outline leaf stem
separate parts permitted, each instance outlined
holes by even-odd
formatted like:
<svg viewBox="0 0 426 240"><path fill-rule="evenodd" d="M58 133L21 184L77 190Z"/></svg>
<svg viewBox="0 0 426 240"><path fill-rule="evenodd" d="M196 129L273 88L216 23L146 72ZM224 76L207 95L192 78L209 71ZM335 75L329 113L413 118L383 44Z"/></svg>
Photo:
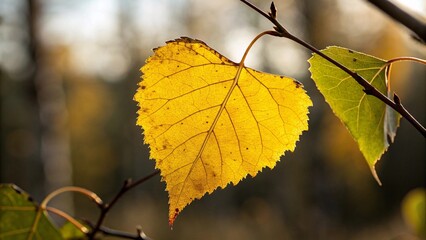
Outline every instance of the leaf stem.
<svg viewBox="0 0 426 240"><path fill-rule="evenodd" d="M49 212L51 212L59 216L60 216L68 221L76 227L83 233L85 234L89 233L89 229L68 214L63 211L56 208L51 207L47 207L46 210Z"/></svg>
<svg viewBox="0 0 426 240"><path fill-rule="evenodd" d="M386 62L389 64L391 64L397 62L406 61L410 61L415 62L426 65L426 60L418 58L412 57L399 57L397 58L391 59Z"/></svg>
<svg viewBox="0 0 426 240"><path fill-rule="evenodd" d="M257 40L261 38L262 36L267 35L279 36L276 31L271 31L265 31L257 35L250 43L246 49L242 58L239 64L239 70L244 66L244 62L251 48Z"/></svg>
<svg viewBox="0 0 426 240"><path fill-rule="evenodd" d="M407 120L426 138L426 131L425 127L420 124L405 108L400 101L399 97L394 93L394 101L389 98L382 93L373 86L366 80L356 73L350 70L338 62L324 54L316 48L295 36L288 32L276 19L271 16L273 14L268 14L258 8L246 0L239 0L244 3L266 18L275 25L274 28L276 31L276 33L271 35L287 38L299 44L317 54L347 73L353 78L364 88L364 92L368 95L372 95L392 108L403 116Z"/></svg>
<svg viewBox="0 0 426 240"><path fill-rule="evenodd" d="M48 202L58 195L65 192L78 192L88 197L92 200L98 205L102 205L103 203L102 199L95 193L91 191L84 188L73 186L66 186L68 187L63 187L56 190L51 193L44 199L40 205L40 206L42 209L46 209L47 207Z"/></svg>

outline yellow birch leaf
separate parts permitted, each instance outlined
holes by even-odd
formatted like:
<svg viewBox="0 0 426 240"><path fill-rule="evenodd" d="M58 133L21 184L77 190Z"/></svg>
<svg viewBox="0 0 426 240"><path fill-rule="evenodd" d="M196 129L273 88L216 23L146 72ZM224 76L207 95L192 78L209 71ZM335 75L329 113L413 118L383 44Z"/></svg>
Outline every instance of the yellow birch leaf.
<svg viewBox="0 0 426 240"><path fill-rule="evenodd" d="M137 123L144 129L144 140L150 147L150 157L156 161L156 168L161 170L162 180L166 182L166 189L169 195L169 223L172 225L178 214L186 205L219 187L223 188L230 183L235 185L248 175L254 176L265 167L273 168L283 153L288 150L293 151L301 133L308 128L308 107L312 106L312 102L303 89L301 84L291 78L263 73L232 62L200 41L188 38L180 38L154 50L154 55L148 58L145 65L141 68L143 79L135 96L139 106Z"/></svg>

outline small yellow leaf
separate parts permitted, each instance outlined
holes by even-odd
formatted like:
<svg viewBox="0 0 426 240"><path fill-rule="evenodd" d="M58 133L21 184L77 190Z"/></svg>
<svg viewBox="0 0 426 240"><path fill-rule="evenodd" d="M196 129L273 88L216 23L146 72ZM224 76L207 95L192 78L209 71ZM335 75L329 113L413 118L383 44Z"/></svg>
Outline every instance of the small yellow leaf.
<svg viewBox="0 0 426 240"><path fill-rule="evenodd" d="M154 55L147 59L146 63L141 69L144 77L134 98L139 104L137 124L144 128L145 143L149 144L151 158L156 160L156 168L160 169L162 178L166 183L166 189L169 195L169 223L172 225L178 214L186 205L219 187L224 188L229 183L236 184L248 175L254 176L265 167L273 168L283 153L288 150L293 151L301 133L308 128L308 108L312 103L299 82L289 78L260 72L232 62L199 40L183 38L168 42L165 46L154 49Z"/></svg>

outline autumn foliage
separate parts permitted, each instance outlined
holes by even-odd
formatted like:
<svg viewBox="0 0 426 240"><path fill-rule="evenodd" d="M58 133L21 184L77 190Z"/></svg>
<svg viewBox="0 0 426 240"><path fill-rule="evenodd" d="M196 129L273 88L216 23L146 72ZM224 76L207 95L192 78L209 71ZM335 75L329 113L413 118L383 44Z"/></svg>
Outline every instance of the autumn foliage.
<svg viewBox="0 0 426 240"><path fill-rule="evenodd" d="M308 128L308 108L312 103L299 82L287 77L268 74L244 67L243 63L237 64L224 57L201 41L186 38L167 42L167 45L156 49L142 69L143 78L135 98L140 107L137 124L144 128L145 143L149 144L151 158L156 159L156 168L160 169L163 180L166 182L169 195L169 221L171 225L178 214L186 205L219 187L223 188L230 183L236 184L248 175L254 176L265 167L273 168L285 151L293 151L301 133Z"/></svg>

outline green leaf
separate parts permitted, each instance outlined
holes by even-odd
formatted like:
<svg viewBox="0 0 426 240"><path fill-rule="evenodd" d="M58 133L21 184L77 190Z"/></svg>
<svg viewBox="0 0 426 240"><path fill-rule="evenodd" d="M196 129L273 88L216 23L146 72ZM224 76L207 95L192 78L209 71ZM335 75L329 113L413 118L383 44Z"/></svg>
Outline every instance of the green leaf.
<svg viewBox="0 0 426 240"><path fill-rule="evenodd" d="M45 214L31 198L28 194L23 191L13 184L0 184L0 240L33 240L48 239L50 240L63 239L55 226L50 221Z"/></svg>
<svg viewBox="0 0 426 240"><path fill-rule="evenodd" d="M373 96L368 95L363 91L363 87L356 82L352 77L342 70L315 53L312 58L309 59L311 75L319 90L323 95L337 117L342 121L358 144L360 150L366 159L376 180L380 183L375 170L375 165L381 157L395 137L397 128L399 125L400 115L395 111ZM386 71L386 61L361 53L353 51L349 49L338 47L330 47L320 51L335 60L349 69L355 72L366 80L386 96L389 96Z"/></svg>
<svg viewBox="0 0 426 240"><path fill-rule="evenodd" d="M60 229L62 236L65 240L82 240L87 239L86 235L79 229L76 226L69 222L66 222Z"/></svg>

